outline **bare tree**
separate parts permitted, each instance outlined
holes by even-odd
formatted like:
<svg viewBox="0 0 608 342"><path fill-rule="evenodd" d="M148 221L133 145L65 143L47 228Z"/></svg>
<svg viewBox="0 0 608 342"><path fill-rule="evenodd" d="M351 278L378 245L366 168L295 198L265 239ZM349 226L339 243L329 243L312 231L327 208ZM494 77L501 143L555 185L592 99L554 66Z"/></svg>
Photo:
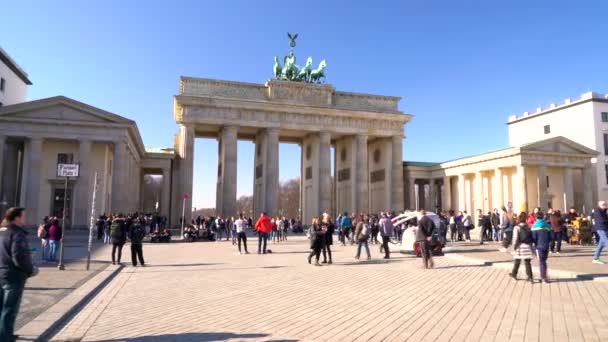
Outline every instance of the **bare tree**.
<svg viewBox="0 0 608 342"><path fill-rule="evenodd" d="M300 200L300 181L299 177L294 179L291 179L280 184L279 197L279 214L286 217L291 218L295 218L299 216Z"/></svg>

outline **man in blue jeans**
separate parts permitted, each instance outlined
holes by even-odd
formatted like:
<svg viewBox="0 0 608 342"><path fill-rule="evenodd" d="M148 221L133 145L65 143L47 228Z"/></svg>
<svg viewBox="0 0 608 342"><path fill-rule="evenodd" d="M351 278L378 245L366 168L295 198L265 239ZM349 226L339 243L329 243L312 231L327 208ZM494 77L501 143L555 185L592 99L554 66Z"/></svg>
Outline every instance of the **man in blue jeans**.
<svg viewBox="0 0 608 342"><path fill-rule="evenodd" d="M606 264L606 262L600 260L600 255L604 247L608 245L607 230L608 232L608 213L607 215L608 203L605 201L599 201L598 206L594 211L593 216L595 228L599 237L599 242L595 251L592 262L598 264Z"/></svg>

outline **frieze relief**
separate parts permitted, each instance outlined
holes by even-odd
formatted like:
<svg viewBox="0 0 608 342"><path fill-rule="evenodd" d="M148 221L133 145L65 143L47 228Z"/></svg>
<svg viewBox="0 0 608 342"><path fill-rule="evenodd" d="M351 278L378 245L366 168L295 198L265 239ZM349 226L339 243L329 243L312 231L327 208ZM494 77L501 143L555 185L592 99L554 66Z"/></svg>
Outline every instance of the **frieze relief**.
<svg viewBox="0 0 608 342"><path fill-rule="evenodd" d="M403 134L402 123L396 121L384 120L363 119L359 118L289 113L262 112L243 110L235 110L216 108L190 107L186 107L185 121L197 122L196 118L198 117L205 121L209 120L214 121L228 121L237 122L245 126L249 125L256 126L260 125L254 123L270 123L292 125L332 127L340 129L343 128L351 128L364 130L369 129L383 130L392 134Z"/></svg>

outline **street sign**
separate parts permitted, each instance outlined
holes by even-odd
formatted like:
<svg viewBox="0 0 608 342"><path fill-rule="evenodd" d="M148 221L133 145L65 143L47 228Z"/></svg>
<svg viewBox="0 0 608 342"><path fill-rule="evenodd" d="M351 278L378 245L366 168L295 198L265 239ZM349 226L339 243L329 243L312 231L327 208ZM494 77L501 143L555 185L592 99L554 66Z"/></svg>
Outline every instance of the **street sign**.
<svg viewBox="0 0 608 342"><path fill-rule="evenodd" d="M79 176L79 164L57 164L57 176L60 177L70 177L74 178Z"/></svg>

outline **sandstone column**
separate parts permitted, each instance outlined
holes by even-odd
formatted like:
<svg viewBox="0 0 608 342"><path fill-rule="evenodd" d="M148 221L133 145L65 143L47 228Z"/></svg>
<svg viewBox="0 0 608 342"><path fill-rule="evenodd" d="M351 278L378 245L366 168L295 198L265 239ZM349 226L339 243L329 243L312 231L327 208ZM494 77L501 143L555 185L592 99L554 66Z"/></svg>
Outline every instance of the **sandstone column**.
<svg viewBox="0 0 608 342"><path fill-rule="evenodd" d="M178 206L180 210L178 217L182 217L182 209L184 214L184 219L186 223L191 223L192 202L193 180L193 167L194 149L195 131L193 126L180 125L180 137L181 135L179 150L180 148L180 165L181 177L180 181L181 187L181 192L179 195L180 202ZM182 197L187 194L187 198L185 202L185 211L183 204L184 202Z"/></svg>
<svg viewBox="0 0 608 342"><path fill-rule="evenodd" d="M403 145L402 146L403 136L392 136L392 151L391 190L391 209L397 212L401 212L405 208L404 201L403 167L403 151L402 153Z"/></svg>
<svg viewBox="0 0 608 342"><path fill-rule="evenodd" d="M414 211L412 210L417 210L419 209L416 204L417 193L416 190L416 178L412 177L410 177L408 181L409 190L408 197L408 209Z"/></svg>
<svg viewBox="0 0 608 342"><path fill-rule="evenodd" d="M218 170L218 184L216 198L216 211L224 217L231 217L236 215L237 172L237 141L238 126L225 126L220 133L220 143L221 149L219 159L220 170Z"/></svg>
<svg viewBox="0 0 608 342"><path fill-rule="evenodd" d="M475 209L475 212L470 214L477 215L477 210L480 208L483 214L484 210L484 203L483 180L483 175L481 171L475 172L474 187L474 206L471 210Z"/></svg>
<svg viewBox="0 0 608 342"><path fill-rule="evenodd" d="M583 183L584 205L584 212L589 214L594 207L593 196L593 166L590 164L583 169Z"/></svg>
<svg viewBox="0 0 608 342"><path fill-rule="evenodd" d="M171 172L170 168L163 168L162 171L163 180L161 197L160 210L160 214L165 217L169 218L170 214L171 199L170 195L171 191Z"/></svg>
<svg viewBox="0 0 608 342"><path fill-rule="evenodd" d="M331 136L329 132L320 132L319 137L319 208L320 213L332 213L331 208L331 199L332 195L331 180Z"/></svg>
<svg viewBox="0 0 608 342"><path fill-rule="evenodd" d="M367 145L368 139L368 135L357 135L356 138L357 153L356 157L357 161L356 164L357 168L356 173L356 184L355 184L357 191L357 213L369 213L369 183L368 160L368 150Z"/></svg>
<svg viewBox="0 0 608 342"><path fill-rule="evenodd" d="M527 167L523 165L517 165L516 168L516 173L515 178L513 184L514 184L513 189L514 194L519 194L519 203L513 207L515 211L519 210L520 211L528 211L527 181L526 174Z"/></svg>
<svg viewBox="0 0 608 342"><path fill-rule="evenodd" d="M451 191L451 178L448 176L444 176L443 181L444 190L443 193L443 198L442 209L448 211L452 209L451 196L452 196Z"/></svg>
<svg viewBox="0 0 608 342"><path fill-rule="evenodd" d="M25 201L27 214L29 218L28 221L28 225L34 225L38 223L46 213L39 213L40 186L41 180L42 153L43 139L35 137L37 138L30 138L27 144L27 153L26 157L28 160L27 166L28 168L27 173L27 177L25 182L26 186L26 197Z"/></svg>
<svg viewBox="0 0 608 342"><path fill-rule="evenodd" d="M92 141L85 139L79 141L79 151L78 155L79 171L79 176L76 181L75 193L75 197L73 205L75 212L74 226L87 227L89 223L90 207L93 189L92 182L93 177L91 176L92 164Z"/></svg>
<svg viewBox="0 0 608 342"><path fill-rule="evenodd" d="M547 209L547 190L548 186L547 181L547 167L544 165L538 165L538 175L537 173L538 180L538 206L545 210Z"/></svg>
<svg viewBox="0 0 608 342"><path fill-rule="evenodd" d="M496 168L494 172L494 177L492 185L493 198L497 202L493 203L493 207L500 210L503 205L505 205L504 201L503 182L503 174L502 169Z"/></svg>
<svg viewBox="0 0 608 342"><path fill-rule="evenodd" d="M279 180L279 166L278 162L279 148L279 131L275 128L267 128L266 147L267 145L265 182L266 186L266 210L269 215L274 216L278 215L278 202Z"/></svg>
<svg viewBox="0 0 608 342"><path fill-rule="evenodd" d="M434 212L436 211L437 201L437 193L436 180L432 178L428 179L429 185L429 199L430 203L425 203L426 209L426 210Z"/></svg>
<svg viewBox="0 0 608 342"><path fill-rule="evenodd" d="M111 210L116 213L127 211L126 204L126 176L125 171L127 160L126 142L122 141L118 141L114 143L114 152L112 176L112 197Z"/></svg>
<svg viewBox="0 0 608 342"><path fill-rule="evenodd" d="M573 176L573 172L572 168L566 167L563 169L564 185L564 205L563 212L567 213L570 207L574 206L574 199Z"/></svg>
<svg viewBox="0 0 608 342"><path fill-rule="evenodd" d="M458 198L459 200L458 211L464 211L469 209L466 206L466 202L465 181L465 175L463 174L459 174L458 177Z"/></svg>

